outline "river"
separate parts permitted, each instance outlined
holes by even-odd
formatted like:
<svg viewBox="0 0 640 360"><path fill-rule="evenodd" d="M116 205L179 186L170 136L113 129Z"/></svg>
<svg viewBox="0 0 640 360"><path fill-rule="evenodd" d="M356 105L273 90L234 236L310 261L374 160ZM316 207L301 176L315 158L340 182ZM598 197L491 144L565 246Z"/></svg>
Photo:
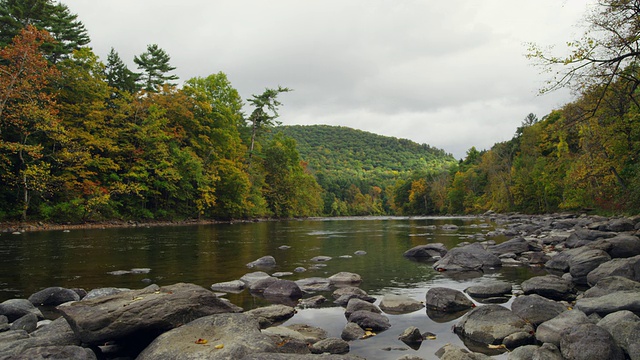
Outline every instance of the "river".
<svg viewBox="0 0 640 360"><path fill-rule="evenodd" d="M461 290L490 279L499 279L517 285L541 271L525 267L506 267L493 273L476 276L453 277L449 274L434 271L429 263L414 262L403 257L405 251L417 245L439 242L451 248L464 241L481 241L496 226L485 218L401 217L357 217L301 220L227 223L223 224L28 232L17 235L4 233L0 237L0 302L12 298L25 298L37 291L50 286L90 289L105 287L141 288L150 283L165 285L181 282L194 283L208 288L214 283L234 280L251 271L245 264L265 255L272 255L278 263L272 272L294 272L285 279L294 280L309 277L327 277L341 271L358 273L364 278L360 287L379 300L386 294L406 294L423 301L429 287L443 286ZM351 343L351 353L371 359L395 359L406 354L415 354L429 360L438 348L446 343L463 344L450 330L456 319L431 319L424 309L411 314L389 316L392 325L390 329L372 338ZM329 303L322 308L301 310L286 324L305 323L323 328L338 338L346 322L342 309ZM415 351L396 339L398 335L411 324L423 331L437 333L437 341L426 341ZM235 304L246 310L269 303L244 292L226 296ZM312 259L317 256L332 257L315 270ZM308 271L297 273L292 270L302 266ZM365 251L366 255L355 255L355 251ZM506 239L492 239L499 243Z"/></svg>

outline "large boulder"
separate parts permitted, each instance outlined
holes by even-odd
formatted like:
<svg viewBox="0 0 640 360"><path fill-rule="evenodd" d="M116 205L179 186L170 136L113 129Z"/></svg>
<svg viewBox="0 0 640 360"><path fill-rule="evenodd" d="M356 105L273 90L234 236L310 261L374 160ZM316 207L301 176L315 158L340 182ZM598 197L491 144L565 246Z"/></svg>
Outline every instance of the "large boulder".
<svg viewBox="0 0 640 360"><path fill-rule="evenodd" d="M180 283L160 288L156 284L140 290L124 292L109 296L100 297L86 301L80 301L57 307L74 331L85 344L99 344L107 341L121 339L134 340L137 336L147 339L200 317L219 313L240 312L242 309L219 298L210 291L194 284Z"/></svg>
<svg viewBox="0 0 640 360"><path fill-rule="evenodd" d="M588 323L569 328L561 335L560 346L561 352L564 358L568 360L590 360L594 359L623 360L625 359L622 349L618 346L610 333L604 329L592 323Z"/></svg>
<svg viewBox="0 0 640 360"><path fill-rule="evenodd" d="M79 295L73 290L60 287L49 287L35 293L31 295L28 299L31 303L37 306L56 306L67 302L80 300Z"/></svg>
<svg viewBox="0 0 640 360"><path fill-rule="evenodd" d="M536 339L542 343L551 343L559 347L560 345L561 335L567 330L573 327L590 322L589 318L581 311L575 309L563 312L554 318L544 322L537 327L536 334Z"/></svg>
<svg viewBox="0 0 640 360"><path fill-rule="evenodd" d="M509 337L517 337L521 339L521 343L512 345L523 345L527 343L531 343L534 339L533 334L534 329L533 326L508 309L502 306L490 304L478 307L470 311L461 318L459 322L454 325L454 332L461 337L478 343L490 345L499 345L505 343L505 339Z"/></svg>
<svg viewBox="0 0 640 360"><path fill-rule="evenodd" d="M256 319L244 314L219 314L200 318L160 335L138 356L136 360L175 359L240 359L251 353L270 352L275 352L277 345L266 335L261 333Z"/></svg>
<svg viewBox="0 0 640 360"><path fill-rule="evenodd" d="M546 321L554 318L563 312L568 310L567 306L555 301L543 297L536 294L520 296L513 301L510 309L516 314L527 321L536 326Z"/></svg>
<svg viewBox="0 0 640 360"><path fill-rule="evenodd" d="M636 236L625 234L621 234L614 237L600 240L590 245L590 247L604 250L613 258L626 258L640 255L640 239Z"/></svg>
<svg viewBox="0 0 640 360"><path fill-rule="evenodd" d="M522 289L526 295L535 294L554 300L571 300L575 299L576 291L571 281L562 278L556 275L548 275L534 277L524 281L521 285Z"/></svg>
<svg viewBox="0 0 640 360"><path fill-rule="evenodd" d="M435 287L428 290L426 294L426 304L427 308L443 312L457 312L469 309L475 306L473 302L468 298L461 291L443 287Z"/></svg>
<svg viewBox="0 0 640 360"><path fill-rule="evenodd" d="M478 243L474 243L472 244L450 250L445 256L434 264L433 268L439 271L475 271L492 268L501 267L502 263L500 259L497 256L486 251L482 245Z"/></svg>
<svg viewBox="0 0 640 360"><path fill-rule="evenodd" d="M608 331L613 337L615 341L623 350L631 360L640 360L640 317L629 311L619 311L606 316L597 323L597 325Z"/></svg>
<svg viewBox="0 0 640 360"><path fill-rule="evenodd" d="M570 273L574 282L580 284L587 284L587 275L601 264L611 260L610 255L605 251L597 249L590 249L572 257L569 260Z"/></svg>
<svg viewBox="0 0 640 360"><path fill-rule="evenodd" d="M640 282L640 255L628 258L616 258L601 264L587 275L587 281L590 286L594 285L601 279L608 276L621 276L636 281Z"/></svg>
<svg viewBox="0 0 640 360"><path fill-rule="evenodd" d="M403 255L405 257L414 259L419 260L436 260L441 258L446 255L447 251L448 251L444 244L440 243L430 243L432 244L419 245L412 248L406 251Z"/></svg>

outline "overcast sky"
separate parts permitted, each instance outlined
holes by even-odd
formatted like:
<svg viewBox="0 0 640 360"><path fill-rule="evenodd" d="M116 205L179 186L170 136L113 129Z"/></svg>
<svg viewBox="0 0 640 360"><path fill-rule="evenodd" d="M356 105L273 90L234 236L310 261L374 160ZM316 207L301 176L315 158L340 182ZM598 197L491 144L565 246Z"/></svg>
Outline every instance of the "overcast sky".
<svg viewBox="0 0 640 360"><path fill-rule="evenodd" d="M244 99L281 84L295 91L280 95L282 124L322 124L346 126L388 136L404 138L442 148L460 160L471 146L486 150L497 142L510 139L526 115L532 112L540 118L573 99L567 91L538 96L538 91L549 78L524 57L528 42L556 46L560 52L565 42L580 37L584 30L579 27L592 0L262 0L111 0L107 1L63 0L85 25L92 40L90 45L104 62L112 46L133 71L137 71L132 59L146 50L148 44L157 44L168 53L181 81L223 71Z"/></svg>

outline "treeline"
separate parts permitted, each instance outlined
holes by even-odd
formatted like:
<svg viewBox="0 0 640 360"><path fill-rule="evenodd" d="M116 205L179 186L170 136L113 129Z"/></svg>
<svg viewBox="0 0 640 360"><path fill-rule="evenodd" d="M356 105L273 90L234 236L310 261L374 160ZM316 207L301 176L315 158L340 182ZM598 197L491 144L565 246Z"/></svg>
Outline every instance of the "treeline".
<svg viewBox="0 0 640 360"><path fill-rule="evenodd" d="M322 208L321 188L305 169L292 139L281 136L265 139L264 132L274 124L279 106L278 95L290 90L286 88L269 89L247 100L253 110L248 116L243 113L244 102L223 73L189 79L180 88L171 82L177 80L168 54L154 43L133 59L139 71L129 70L113 48L104 64L86 45L90 40L83 25L65 5L48 0L17 1L3 0L0 4L0 24L2 28L0 62L0 220L33 219L61 222L75 222L111 219L153 219L283 217L320 215Z"/></svg>

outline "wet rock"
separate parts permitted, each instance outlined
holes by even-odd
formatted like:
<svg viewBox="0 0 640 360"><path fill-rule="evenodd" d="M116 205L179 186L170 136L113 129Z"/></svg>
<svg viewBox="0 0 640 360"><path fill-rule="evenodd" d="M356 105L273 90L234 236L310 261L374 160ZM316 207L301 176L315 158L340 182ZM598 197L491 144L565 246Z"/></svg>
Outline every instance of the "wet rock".
<svg viewBox="0 0 640 360"><path fill-rule="evenodd" d="M568 310L567 306L558 302L545 298L536 294L535 294L516 297L511 306L511 310L516 314L522 318L537 326L537 325L554 318L563 312Z"/></svg>
<svg viewBox="0 0 640 360"><path fill-rule="evenodd" d="M554 300L571 300L575 299L576 291L571 281L566 280L556 275L547 275L543 276L539 276L528 279L521 284L522 289L526 295L535 294Z"/></svg>
<svg viewBox="0 0 640 360"><path fill-rule="evenodd" d="M350 341L360 339L364 337L365 335L365 331L357 324L352 322L348 322L343 330L341 334L341 338L346 341Z"/></svg>
<svg viewBox="0 0 640 360"><path fill-rule="evenodd" d="M482 245L478 243L475 243L450 250L444 257L433 265L434 269L441 271L474 271L492 268L501 267L502 263L498 257L486 251Z"/></svg>
<svg viewBox="0 0 640 360"><path fill-rule="evenodd" d="M42 312L37 308L29 301L25 299L10 299L0 303L0 315L5 315L10 323L30 313L34 314L40 319L44 319Z"/></svg>
<svg viewBox="0 0 640 360"><path fill-rule="evenodd" d="M640 360L640 317L629 311L619 311L608 315L598 322L597 325L606 330L612 335L617 345L621 347L628 357L632 360Z"/></svg>
<svg viewBox="0 0 640 360"><path fill-rule="evenodd" d="M512 285L508 283L500 281L493 281L483 284L475 285L468 287L465 291L468 295L474 298L478 298L482 299L496 297L511 295L512 289Z"/></svg>
<svg viewBox="0 0 640 360"><path fill-rule="evenodd" d="M485 305L473 309L462 317L459 322L454 325L454 332L462 337L478 343L498 345L503 344L504 340L510 335L522 333L527 338L526 341L531 342L533 339L533 326L508 309L499 305Z"/></svg>
<svg viewBox="0 0 640 360"><path fill-rule="evenodd" d="M551 343L559 347L561 334L566 330L573 327L590 322L589 318L581 311L575 309L564 312L552 319L544 322L537 327L536 334L536 339L542 343Z"/></svg>
<svg viewBox="0 0 640 360"><path fill-rule="evenodd" d="M348 321L358 324L361 328L366 329L370 328L374 331L380 331L388 329L391 326L388 318L384 315L369 311L359 310L361 311L356 311L350 314Z"/></svg>
<svg viewBox="0 0 640 360"><path fill-rule="evenodd" d="M347 272L340 272L333 275L328 278L331 284L333 285L354 284L358 284L362 282L362 277L358 274Z"/></svg>
<svg viewBox="0 0 640 360"><path fill-rule="evenodd" d="M137 337L148 338L200 317L219 313L243 311L242 309L218 298L210 291L194 284L180 283L164 287L150 286L141 290L132 291L66 304L57 308L68 322L71 327L83 342L90 344L98 344L108 341L126 338L130 340Z"/></svg>
<svg viewBox="0 0 640 360"><path fill-rule="evenodd" d="M444 244L440 243L430 243L432 244L419 245L408 250L403 254L404 257L425 260L433 259L435 260L439 259L445 255L448 251Z"/></svg>
<svg viewBox="0 0 640 360"><path fill-rule="evenodd" d="M315 343L310 347L312 354L321 354L325 353L334 354L344 354L348 353L350 349L349 344L345 341L341 339L337 338L329 338L322 340Z"/></svg>
<svg viewBox="0 0 640 360"><path fill-rule="evenodd" d="M249 353L275 352L276 348L275 343L266 335L261 333L256 320L244 314L219 314L200 318L160 335L138 356L136 360L175 359L240 359ZM199 338L208 342L204 345L196 343Z"/></svg>
<svg viewBox="0 0 640 360"><path fill-rule="evenodd" d="M400 295L388 294L383 297L380 304L380 308L386 313L391 314L405 314L410 313L416 311L425 307L423 303L406 295Z"/></svg>
<svg viewBox="0 0 640 360"><path fill-rule="evenodd" d="M619 311L628 310L636 313L640 313L640 291L634 291L626 290L610 293L599 297L591 298L582 298L576 301L575 308L580 310L588 315L594 313L596 313L602 316Z"/></svg>
<svg viewBox="0 0 640 360"><path fill-rule="evenodd" d="M450 313L462 311L474 307L474 303L461 292L457 290L443 287L435 287L428 290L426 294L426 304L427 308L443 312L450 312Z"/></svg>
<svg viewBox="0 0 640 360"><path fill-rule="evenodd" d="M245 265L249 268L267 268L265 269L271 268L276 266L276 261L274 257L269 255L260 258L251 262Z"/></svg>
<svg viewBox="0 0 640 360"><path fill-rule="evenodd" d="M49 287L35 293L31 295L28 299L31 303L37 306L56 306L67 302L74 301L79 301L80 299L79 295L73 290L60 287Z"/></svg>
<svg viewBox="0 0 640 360"><path fill-rule="evenodd" d="M353 298L348 301L346 306L345 313L345 317L348 318L353 313L357 311L369 311L380 314L382 313L381 309L376 305L370 302L366 301L357 298Z"/></svg>
<svg viewBox="0 0 640 360"><path fill-rule="evenodd" d="M239 280L234 280L232 281L217 283L211 285L211 289L214 291L237 293L241 292L246 288L246 284L243 282Z"/></svg>
<svg viewBox="0 0 640 360"><path fill-rule="evenodd" d="M280 326L274 326L261 330L263 334L271 336L277 336L279 339L279 343L286 341L295 340L303 342L307 344L312 344L326 338L327 334L321 329L323 333L318 335L318 334L313 335L305 334L295 329L290 327Z"/></svg>
<svg viewBox="0 0 640 360"><path fill-rule="evenodd" d="M613 360L624 360L623 350L616 344L611 334L604 329L592 323L588 323L569 328L561 334L560 346L561 352L564 358L572 360L604 359Z"/></svg>
<svg viewBox="0 0 640 360"><path fill-rule="evenodd" d="M610 276L621 276L636 281L640 281L640 255L628 258L616 258L602 264L592 271L587 276L587 281L590 286L594 285L602 278Z"/></svg>
<svg viewBox="0 0 640 360"><path fill-rule="evenodd" d="M259 320L260 326L261 328L265 328L274 324L286 321L288 319L294 316L295 312L295 308L281 304L272 305L258 308L247 311L244 313L255 318Z"/></svg>
<svg viewBox="0 0 640 360"><path fill-rule="evenodd" d="M367 254L367 252L363 250L357 250L359 251L355 251L354 254L355 255L362 256Z"/></svg>
<svg viewBox="0 0 640 360"><path fill-rule="evenodd" d="M418 344L422 342L424 340L422 335L420 331L417 327L413 326L412 326L402 331L404 332L399 335L398 339L407 344Z"/></svg>

